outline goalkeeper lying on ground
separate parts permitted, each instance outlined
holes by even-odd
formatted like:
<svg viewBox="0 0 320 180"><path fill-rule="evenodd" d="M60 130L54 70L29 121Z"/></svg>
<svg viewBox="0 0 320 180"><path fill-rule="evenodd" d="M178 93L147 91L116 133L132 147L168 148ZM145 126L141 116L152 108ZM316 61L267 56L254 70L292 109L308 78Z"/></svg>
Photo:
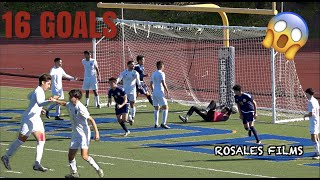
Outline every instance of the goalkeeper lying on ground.
<svg viewBox="0 0 320 180"><path fill-rule="evenodd" d="M187 113L185 117L179 115L179 117L182 121L186 123L187 122L189 117L195 112L199 115L206 121L212 122L223 121L227 121L229 118L231 114L235 114L236 112L237 111L233 108L228 107L224 105L217 107L216 102L213 100L212 100L206 109L199 108L195 106L192 106Z"/></svg>

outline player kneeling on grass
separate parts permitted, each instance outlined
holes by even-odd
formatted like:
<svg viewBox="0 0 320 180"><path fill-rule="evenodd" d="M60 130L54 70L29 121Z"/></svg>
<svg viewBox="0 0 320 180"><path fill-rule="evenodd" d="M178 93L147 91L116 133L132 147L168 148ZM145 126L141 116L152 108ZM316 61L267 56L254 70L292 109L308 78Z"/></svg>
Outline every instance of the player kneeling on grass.
<svg viewBox="0 0 320 180"><path fill-rule="evenodd" d="M123 88L117 86L117 79L113 77L112 77L108 80L110 87L108 94L108 101L107 105L109 108L112 100L111 97L114 97L115 103L116 101L115 110L116 116L118 120L119 123L124 130L125 132L124 136L128 136L130 133L125 124L126 121L127 123L129 108L129 104L127 100L127 96L126 93Z"/></svg>
<svg viewBox="0 0 320 180"><path fill-rule="evenodd" d="M39 77L39 86L28 95L28 99L31 100L27 109L23 114L22 118L20 131L17 139L13 142L11 144L5 155L1 157L5 167L9 170L11 170L11 165L10 167L9 159L25 142L29 137L32 133L35 138L37 142L36 151L36 160L33 166L33 170L40 171L44 172L48 170L48 168L46 168L41 165L41 161L43 153L45 141L45 132L44 125L40 116L44 112L42 107L47 105L51 102L50 98L49 100L45 100L45 92L50 88L51 82L51 75L47 74L44 74Z"/></svg>
<svg viewBox="0 0 320 180"><path fill-rule="evenodd" d="M216 103L213 99L209 104L206 109L199 108L195 106L192 106L187 113L185 117L179 115L179 117L182 121L186 123L187 122L189 117L195 112L203 118L203 120L210 122L227 121L229 118L232 112L233 115L234 113L235 115L236 111L226 106L217 107Z"/></svg>
<svg viewBox="0 0 320 180"><path fill-rule="evenodd" d="M320 124L319 115L319 102L313 97L314 91L312 88L309 88L305 90L306 95L308 99L308 113L304 115L304 120L305 118L305 117L309 117L309 121L311 138L312 142L314 142L315 154L312 158L318 160L320 159L320 151L319 132L319 122Z"/></svg>
<svg viewBox="0 0 320 180"><path fill-rule="evenodd" d="M70 114L71 121L72 127L72 136L68 156L69 161L71 170L71 174L64 177L68 178L78 178L79 176L77 169L75 157L79 147L81 151L82 158L90 164L97 172L100 177L103 177L104 175L103 171L91 156L89 156L88 150L91 137L91 133L90 128L87 121L88 120L90 121L94 129L95 135L93 140L99 140L99 132L96 124L94 119L90 115L87 109L80 101L82 94L81 90L77 89L74 89L69 92L69 102L60 101L52 98L51 100L56 102L63 106L66 106Z"/></svg>

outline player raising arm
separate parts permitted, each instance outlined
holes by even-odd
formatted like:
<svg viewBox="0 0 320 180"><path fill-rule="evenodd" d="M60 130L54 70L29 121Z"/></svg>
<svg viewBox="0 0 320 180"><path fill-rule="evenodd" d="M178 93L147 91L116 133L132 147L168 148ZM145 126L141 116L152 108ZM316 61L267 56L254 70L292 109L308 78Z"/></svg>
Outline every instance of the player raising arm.
<svg viewBox="0 0 320 180"><path fill-rule="evenodd" d="M74 89L69 92L69 102L59 101L61 100L56 100L52 98L51 100L56 102L63 106L66 106L70 114L71 121L72 127L72 136L68 156L70 166L71 174L64 176L67 178L79 178L79 175L77 169L75 157L79 148L81 149L81 154L82 158L90 164L96 171L101 178L105 175L103 171L92 157L90 156L88 151L91 137L91 131L87 119L91 123L95 133L94 140L99 140L99 132L95 121L90 115L87 109L80 101L82 94L81 90L77 89Z"/></svg>
<svg viewBox="0 0 320 180"><path fill-rule="evenodd" d="M164 65L163 61L159 61L156 63L157 71L153 72L151 77L150 84L152 92L153 103L154 109L154 121L155 123L154 128L158 128L159 127L158 123L159 113L159 106L161 106L162 112L162 122L161 127L167 129L171 128L166 124L168 113L168 105L165 93L164 91L166 91L167 95L168 98L169 96L169 92L166 84L165 77L165 73L163 72L164 66Z"/></svg>
<svg viewBox="0 0 320 180"><path fill-rule="evenodd" d="M110 87L108 94L108 101L107 105L109 108L112 101L111 97L112 98L113 96L116 103L115 108L115 113L118 121L121 126L125 132L124 136L128 136L130 133L125 124L126 121L127 123L128 116L128 112L129 106L126 93L123 88L117 86L117 79L113 77L112 77L108 80Z"/></svg>
<svg viewBox="0 0 320 180"><path fill-rule="evenodd" d="M77 78L71 76L65 73L64 69L62 67L62 59L60 58L55 58L54 61L54 67L50 70L50 74L52 78L51 89L53 97L54 96L59 96L59 99L64 99L64 94L62 84L62 77L64 77L70 80L76 80ZM60 105L58 104L53 104L49 106L46 112L46 116L48 119L50 118L49 111L55 107L56 109L56 113L55 120L62 120L64 119L60 118Z"/></svg>

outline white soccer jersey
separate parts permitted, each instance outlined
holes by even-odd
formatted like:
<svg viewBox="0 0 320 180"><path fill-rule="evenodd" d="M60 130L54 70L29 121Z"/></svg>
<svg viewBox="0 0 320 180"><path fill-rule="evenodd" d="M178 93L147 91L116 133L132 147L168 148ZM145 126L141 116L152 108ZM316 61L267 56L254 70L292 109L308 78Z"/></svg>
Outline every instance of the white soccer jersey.
<svg viewBox="0 0 320 180"><path fill-rule="evenodd" d="M90 116L90 115L86 107L79 101L78 101L76 105L70 102L67 103L66 106L70 114L71 121L72 127L72 137L88 137L90 134L90 128L88 124L87 120Z"/></svg>
<svg viewBox="0 0 320 180"><path fill-rule="evenodd" d="M130 71L128 70L124 70L124 71L120 73L119 77L117 79L117 83L119 83L122 79L123 81L123 87L126 93L129 94L135 94L136 92L136 84L138 84L138 86L141 86L139 75L139 73L138 72L134 70Z"/></svg>
<svg viewBox="0 0 320 180"><path fill-rule="evenodd" d="M82 62L85 71L84 72L84 78L90 78L94 77L95 78L97 77L97 73L95 67L99 68L98 67L98 64L96 60L91 58L90 59L89 61L86 61L86 59L83 59Z"/></svg>
<svg viewBox="0 0 320 180"><path fill-rule="evenodd" d="M40 118L42 107L47 105L51 102L47 100L45 100L45 93L43 89L39 86L27 96L30 101L29 105L27 109L23 114L22 119L23 122L29 121L33 121L34 122L40 120L41 122L41 116Z"/></svg>
<svg viewBox="0 0 320 180"><path fill-rule="evenodd" d="M165 80L165 74L164 72L160 70L156 70L154 73L153 71L150 81L154 82L153 83L154 88L153 92L156 93L160 93L160 92L164 93L164 88L162 84L162 80L166 81Z"/></svg>
<svg viewBox="0 0 320 180"><path fill-rule="evenodd" d="M52 78L51 85L51 89L53 92L57 92L61 90L62 90L62 77L65 77L69 79L73 79L73 77L65 73L64 69L60 67L56 68L55 66L50 70L50 74Z"/></svg>
<svg viewBox="0 0 320 180"><path fill-rule="evenodd" d="M310 128L311 134L318 134L319 132L319 122L320 124L319 115L319 103L314 97L310 97L312 98L308 101L308 112L312 112L312 116L310 118L309 116Z"/></svg>

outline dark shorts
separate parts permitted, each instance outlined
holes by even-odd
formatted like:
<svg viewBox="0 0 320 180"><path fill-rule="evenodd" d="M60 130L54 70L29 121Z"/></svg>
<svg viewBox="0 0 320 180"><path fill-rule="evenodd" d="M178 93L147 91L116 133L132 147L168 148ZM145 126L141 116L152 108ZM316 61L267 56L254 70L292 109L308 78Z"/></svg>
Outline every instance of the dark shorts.
<svg viewBox="0 0 320 180"><path fill-rule="evenodd" d="M126 104L126 105L119 109L115 108L115 112L117 116L118 115L125 113L128 113L129 111L129 104Z"/></svg>
<svg viewBox="0 0 320 180"><path fill-rule="evenodd" d="M242 122L243 120L243 124L247 124L249 122L255 121L255 120L253 116L253 112L248 112L250 113L242 113L243 117Z"/></svg>
<svg viewBox="0 0 320 180"><path fill-rule="evenodd" d="M147 94L148 89L147 85L143 82L141 82L141 89L138 88L138 85L136 85L137 91L138 92L141 94L145 94L143 95Z"/></svg>

